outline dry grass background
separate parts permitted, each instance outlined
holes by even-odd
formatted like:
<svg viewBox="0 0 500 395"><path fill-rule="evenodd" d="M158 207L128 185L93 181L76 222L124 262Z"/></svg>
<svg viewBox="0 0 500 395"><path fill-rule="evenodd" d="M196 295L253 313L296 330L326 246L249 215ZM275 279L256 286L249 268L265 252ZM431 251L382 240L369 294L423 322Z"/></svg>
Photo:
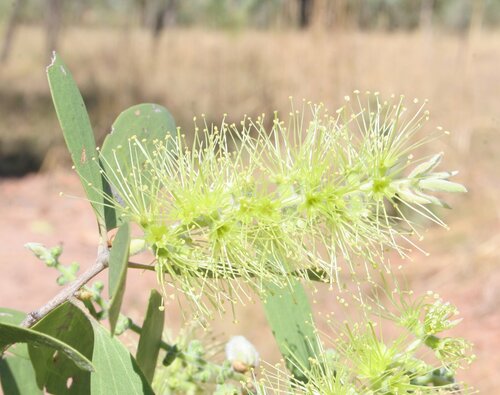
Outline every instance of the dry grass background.
<svg viewBox="0 0 500 395"><path fill-rule="evenodd" d="M432 256L417 255L407 268L410 284L418 291L435 290L459 306L465 319L458 332L476 343L477 362L463 376L487 394L499 393L496 376L500 363L500 204L500 183L498 177L500 162L500 32L478 32L466 36L414 33L306 32L267 32L245 31L237 33L191 30L170 30L155 43L146 32L105 29L75 29L65 29L59 51L72 71L85 97L97 135L102 137L120 110L141 101L155 101L169 108L181 126L189 129L193 115L206 114L209 121L218 121L225 112L235 122L245 114L254 115L275 110L289 111L289 96L324 102L331 110L342 104L342 98L354 89L380 91L383 96L395 93L429 100L431 115L428 131L439 125L453 132L446 140L436 143L435 150L445 150L446 167L460 169L459 180L469 186L470 192L453 200L454 210L446 214L452 231L432 228L422 243ZM4 241L0 258L2 277L1 305L27 310L45 301L55 290L54 273L44 269L21 248L25 241L41 241L50 244L65 242L65 259L92 262L96 240L91 214L84 202L57 198L59 190L82 195L76 179L59 169L68 164L44 75L48 60L40 29L24 26L16 38L11 58L0 70L0 151L22 147L45 157L44 174L17 181L0 180L0 240ZM231 316L214 322L216 330L247 335L257 344L265 358L276 358L276 352L259 305L238 308L239 324L231 325ZM155 283L135 273L130 280L127 304L130 314L138 316L146 299L145 284ZM316 297L318 309L332 310L334 294L321 291ZM178 327L178 311L172 306L167 324Z"/></svg>

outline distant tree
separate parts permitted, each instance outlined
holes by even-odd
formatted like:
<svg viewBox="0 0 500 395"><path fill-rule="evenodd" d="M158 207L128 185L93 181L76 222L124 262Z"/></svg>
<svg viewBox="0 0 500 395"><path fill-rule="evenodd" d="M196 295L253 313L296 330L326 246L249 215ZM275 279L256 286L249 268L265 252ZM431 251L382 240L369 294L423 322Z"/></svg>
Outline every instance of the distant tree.
<svg viewBox="0 0 500 395"><path fill-rule="evenodd" d="M298 0L299 4L299 27L301 28L305 28L309 26L310 25L311 19L313 12L313 1L315 0Z"/></svg>
<svg viewBox="0 0 500 395"><path fill-rule="evenodd" d="M435 2L434 0L421 0L420 17L419 26L421 29L429 31L432 27L432 23L434 10Z"/></svg>
<svg viewBox="0 0 500 395"><path fill-rule="evenodd" d="M135 0L138 7L142 26L150 30L154 38L159 37L163 29L166 27L175 25L177 19L179 4L179 0Z"/></svg>
<svg viewBox="0 0 500 395"><path fill-rule="evenodd" d="M166 27L175 25L176 21L179 0L161 0L159 5L155 11L152 29L154 37L158 37L161 33L164 28Z"/></svg>
<svg viewBox="0 0 500 395"><path fill-rule="evenodd" d="M0 62L2 63L6 62L9 56L16 28L18 24L21 10L24 0L14 0L13 6L11 14L8 21L5 35L0 56Z"/></svg>
<svg viewBox="0 0 500 395"><path fill-rule="evenodd" d="M46 45L48 53L56 50L58 46L59 36L63 14L63 0L45 0L44 8L45 14L45 19ZM21 13L26 6L34 5L24 0L15 0L13 3L12 11L9 18L0 55L0 62L2 63L6 62L10 54L13 40L18 26L21 20Z"/></svg>

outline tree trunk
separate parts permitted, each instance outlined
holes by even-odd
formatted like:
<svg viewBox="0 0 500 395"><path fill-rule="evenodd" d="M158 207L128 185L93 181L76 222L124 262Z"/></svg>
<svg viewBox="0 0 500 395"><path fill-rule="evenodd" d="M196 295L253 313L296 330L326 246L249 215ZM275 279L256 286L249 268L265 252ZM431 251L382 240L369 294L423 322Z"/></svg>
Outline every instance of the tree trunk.
<svg viewBox="0 0 500 395"><path fill-rule="evenodd" d="M6 62L9 56L14 36L15 30L18 24L20 13L24 0L16 0L13 5L12 12L8 21L2 49L0 56L0 63Z"/></svg>
<svg viewBox="0 0 500 395"><path fill-rule="evenodd" d="M312 12L313 10L313 0L299 0L299 27L302 28L306 28L310 25Z"/></svg>
<svg viewBox="0 0 500 395"><path fill-rule="evenodd" d="M154 11L153 23L152 28L153 37L158 38L165 27L174 26L176 22L177 16L178 0L164 0L159 2L159 3Z"/></svg>

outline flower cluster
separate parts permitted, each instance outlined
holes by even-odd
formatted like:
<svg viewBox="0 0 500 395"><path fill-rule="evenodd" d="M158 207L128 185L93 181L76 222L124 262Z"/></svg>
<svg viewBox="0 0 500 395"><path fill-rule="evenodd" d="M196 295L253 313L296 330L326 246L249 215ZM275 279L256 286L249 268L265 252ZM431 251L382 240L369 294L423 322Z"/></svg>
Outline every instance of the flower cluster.
<svg viewBox="0 0 500 395"><path fill-rule="evenodd" d="M371 268L384 265L383 254L386 249L394 249L404 256L407 252L409 238L416 230L401 208L408 207L442 225L427 205L446 205L429 192L464 192L463 186L448 180L456 172L434 172L443 155L414 159L415 149L433 138L414 136L429 116L422 105L413 112L406 109L402 98L384 102L377 94L370 95L366 105L362 103L359 92L355 92L357 105L350 101L332 115L322 105L304 104L300 112L293 108L285 122L276 115L269 122L264 115L255 120L246 117L239 125L222 123L221 127L195 127L194 135L187 138L180 131L152 143L134 137L115 150L127 150L132 162L125 169L116 156L99 158L113 191L113 197L109 197L123 217L140 225L144 233L144 238L155 254L158 278L166 293L168 284L183 291L202 313L209 313L203 295L218 309L223 309L224 303L250 298L247 285L259 293L266 293L266 283L285 287L290 276L313 277L341 288L344 275L369 274Z"/></svg>
<svg viewBox="0 0 500 395"><path fill-rule="evenodd" d="M427 296L412 301L407 294L398 289L397 293L406 303L398 303L390 314L385 307L376 303L368 308L368 302L364 301L364 320L360 323L339 325L336 319L329 319L329 333L318 333L318 351L308 367L297 362L295 366L308 381L289 380L289 375L278 368L267 368L260 383L261 393L284 393L298 395L419 394L474 393L473 389L462 383L457 383L454 378L458 368L465 367L475 358L469 354L470 344L463 339L449 337L439 338L437 335L455 325L458 321L450 321L448 312L456 310L453 306L438 299L429 304ZM387 329L389 322L404 325L413 322L405 333L389 337L381 328ZM421 331L430 321L434 322L432 334ZM417 317L417 325L407 317ZM429 351L434 351L434 359L429 355Z"/></svg>

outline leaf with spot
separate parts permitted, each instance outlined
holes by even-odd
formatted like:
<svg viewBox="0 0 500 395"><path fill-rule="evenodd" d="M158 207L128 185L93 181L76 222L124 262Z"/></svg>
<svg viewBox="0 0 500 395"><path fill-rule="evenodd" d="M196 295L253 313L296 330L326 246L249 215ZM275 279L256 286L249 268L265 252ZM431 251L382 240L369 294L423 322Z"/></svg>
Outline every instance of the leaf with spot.
<svg viewBox="0 0 500 395"><path fill-rule="evenodd" d="M151 187L153 181L151 176L145 169L147 159L143 151L134 147L133 135L140 142L145 151L151 153L155 147L156 141L164 141L169 146L168 136L173 136L176 129L175 121L167 109L157 104L145 103L130 107L119 115L113 124L111 132L105 139L101 151L100 158L115 197L120 201L123 197L118 194L119 187L123 182L122 177L127 177L129 183L140 186L144 190ZM144 206L148 206L147 194L143 194Z"/></svg>
<svg viewBox="0 0 500 395"><path fill-rule="evenodd" d="M104 205L103 191L107 192L109 188L101 175L98 161L94 160L97 154L94 136L90 122L82 96L69 70L59 56L54 54L52 62L47 69L48 80L53 101L66 144L71 155L72 161L79 176L86 194L91 203L99 222L105 224L107 230L114 228L116 222L114 210Z"/></svg>
<svg viewBox="0 0 500 395"><path fill-rule="evenodd" d="M72 364L68 363L68 359L63 355L47 347L36 347L30 344L28 349L36 374L37 382L40 388L45 388L49 393L64 394L84 394L89 393L90 385L90 372L82 370ZM67 302L50 313L37 323L33 328L39 331L54 337L74 347L88 359L92 359L93 353L93 328L87 316L79 309ZM68 389L68 381L72 382Z"/></svg>
<svg viewBox="0 0 500 395"><path fill-rule="evenodd" d="M29 350L39 382L48 392L60 394L153 394L152 390L133 357L121 342L110 334L102 325L70 302L66 303L54 310L35 325L36 329L64 339L71 345L90 358L94 368L93 372L78 371L65 365L65 359L60 355L55 355L49 350L30 346Z"/></svg>

